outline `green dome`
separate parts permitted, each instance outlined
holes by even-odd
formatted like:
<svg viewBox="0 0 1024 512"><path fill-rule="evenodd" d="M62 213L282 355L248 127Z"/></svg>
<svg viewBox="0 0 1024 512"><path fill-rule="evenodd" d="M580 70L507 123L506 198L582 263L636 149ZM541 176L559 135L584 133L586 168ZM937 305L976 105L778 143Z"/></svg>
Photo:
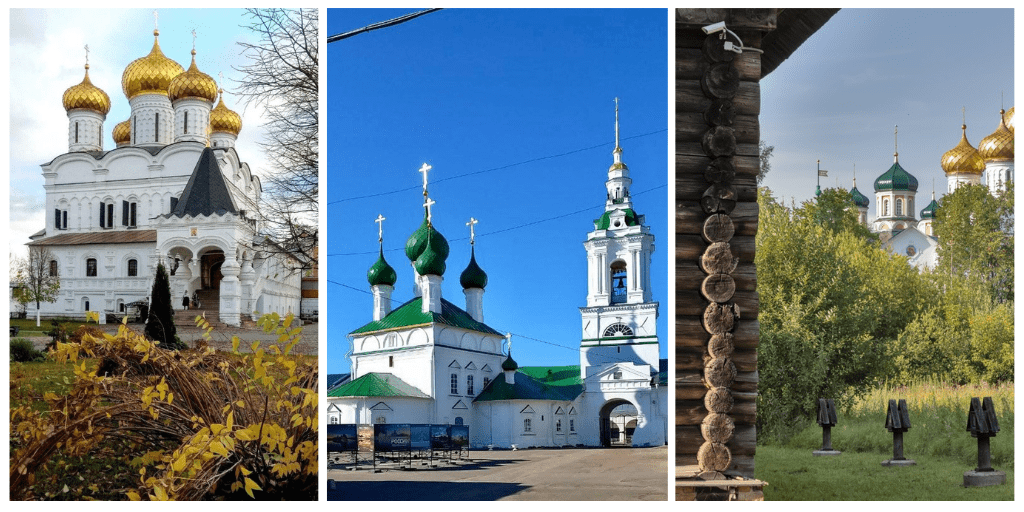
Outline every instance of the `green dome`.
<svg viewBox="0 0 1024 512"><path fill-rule="evenodd" d="M921 219L934 219L939 206L934 197L929 204L920 212Z"/></svg>
<svg viewBox="0 0 1024 512"><path fill-rule="evenodd" d="M475 249L471 249L471 259L467 267L462 273L460 277L460 283L464 289L474 288L478 288L482 289L486 287L487 281L487 275L479 266L475 260Z"/></svg>
<svg viewBox="0 0 1024 512"><path fill-rule="evenodd" d="M610 216L615 210L610 211L606 211L599 219L594 220L596 230L605 230L610 228ZM625 212L625 222L626 226L635 226L639 225L638 215L634 210L626 208L622 210Z"/></svg>
<svg viewBox="0 0 1024 512"><path fill-rule="evenodd" d="M865 196L854 186L850 191L854 204L858 207L867 208L869 205L869 199Z"/></svg>
<svg viewBox="0 0 1024 512"><path fill-rule="evenodd" d="M509 352L507 359L503 362L501 366L503 371L514 371L518 369L518 364L513 360L511 356L511 352Z"/></svg>
<svg viewBox="0 0 1024 512"><path fill-rule="evenodd" d="M384 258L383 252L381 248L378 260L371 267L367 274L367 278L371 286L384 285L394 286L397 280L397 275L395 270L388 264Z"/></svg>
<svg viewBox="0 0 1024 512"><path fill-rule="evenodd" d="M427 233L425 248L414 261L413 265L416 271L421 275L432 275L443 276L446 268L445 260L448 254L448 245L445 239L431 227ZM407 256L410 248L407 244Z"/></svg>
<svg viewBox="0 0 1024 512"><path fill-rule="evenodd" d="M448 243L444 237L428 222L425 215L423 222L417 230L408 239L406 245L405 252L410 261L415 262L424 251L426 249L428 240L433 240L433 251L438 254L442 260L447 258L449 254L449 248Z"/></svg>
<svg viewBox="0 0 1024 512"><path fill-rule="evenodd" d="M911 191L916 192L918 189L918 180L912 175L902 168L897 160L889 169L875 180L874 184L874 188L876 192L893 190L898 191Z"/></svg>

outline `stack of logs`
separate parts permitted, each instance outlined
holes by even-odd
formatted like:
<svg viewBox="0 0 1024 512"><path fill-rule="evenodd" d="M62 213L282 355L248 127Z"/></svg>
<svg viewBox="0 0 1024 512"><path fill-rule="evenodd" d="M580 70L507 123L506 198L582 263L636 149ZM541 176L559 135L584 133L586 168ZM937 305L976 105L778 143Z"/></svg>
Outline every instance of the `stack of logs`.
<svg viewBox="0 0 1024 512"><path fill-rule="evenodd" d="M756 177L758 170L760 57L756 52L737 53L726 51L719 33L697 39L692 30L677 32L677 171L676 175L677 249L677 368L677 465L697 464L700 479L711 480L729 476L753 477L755 444L756 350L758 338L756 276L753 260L757 226Z"/></svg>

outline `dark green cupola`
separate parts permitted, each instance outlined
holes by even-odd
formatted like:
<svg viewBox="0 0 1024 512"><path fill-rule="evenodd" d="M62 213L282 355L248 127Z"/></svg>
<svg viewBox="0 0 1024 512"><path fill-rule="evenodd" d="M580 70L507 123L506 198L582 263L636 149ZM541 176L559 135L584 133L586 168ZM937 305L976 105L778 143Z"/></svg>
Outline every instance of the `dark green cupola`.
<svg viewBox="0 0 1024 512"><path fill-rule="evenodd" d="M419 275L432 275L443 276L446 269L446 265L445 261L448 255L449 248L446 240L433 227L428 225L427 235L425 241L423 250L413 262L413 266ZM409 246L407 243L407 256L409 253Z"/></svg>
<svg viewBox="0 0 1024 512"><path fill-rule="evenodd" d="M864 195L857 189L855 179L854 181L854 185L850 192L852 198L855 205L860 208L867 208L869 205L869 198Z"/></svg>
<svg viewBox="0 0 1024 512"><path fill-rule="evenodd" d="M501 367L503 371L515 371L519 368L517 363L512 359L510 350L506 360L502 363Z"/></svg>
<svg viewBox="0 0 1024 512"><path fill-rule="evenodd" d="M420 226L409 238L406 243L405 252L410 261L415 262L426 249L429 241L435 254L440 257L442 261L448 257L449 253L449 246L447 241L432 225L425 215L424 220Z"/></svg>
<svg viewBox="0 0 1024 512"><path fill-rule="evenodd" d="M877 178L874 183L874 188L876 192L887 191L909 191L916 192L918 189L918 180L912 175L901 167L897 159L888 170Z"/></svg>
<svg viewBox="0 0 1024 512"><path fill-rule="evenodd" d="M937 210L939 206L933 195L931 202L920 212L921 219L934 219L936 215Z"/></svg>
<svg viewBox="0 0 1024 512"><path fill-rule="evenodd" d="M477 263L475 260L475 248L471 248L471 259L467 267L462 273L460 277L460 283L464 289L477 288L484 289L487 284L487 275Z"/></svg>
<svg viewBox="0 0 1024 512"><path fill-rule="evenodd" d="M397 276L396 272L386 261L384 257L382 248L381 247L378 260L372 265L367 274L367 278L371 286L383 285L394 286L397 280Z"/></svg>

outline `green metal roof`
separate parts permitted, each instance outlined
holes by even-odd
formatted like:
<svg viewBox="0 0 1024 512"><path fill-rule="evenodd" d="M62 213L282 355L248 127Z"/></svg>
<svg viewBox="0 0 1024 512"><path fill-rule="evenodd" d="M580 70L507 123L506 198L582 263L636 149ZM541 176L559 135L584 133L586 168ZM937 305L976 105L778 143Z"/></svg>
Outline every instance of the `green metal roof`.
<svg viewBox="0 0 1024 512"><path fill-rule="evenodd" d="M509 400L549 400L572 401L582 393L583 387L579 372L579 366L560 366L558 367L521 367L515 376L514 384L510 385L506 382L504 373L498 375L473 401L475 402Z"/></svg>
<svg viewBox="0 0 1024 512"><path fill-rule="evenodd" d="M460 283L464 289L475 288L485 288L487 283L487 275L479 266L475 260L475 248L471 248L471 259L467 267L462 273L460 277Z"/></svg>
<svg viewBox="0 0 1024 512"><path fill-rule="evenodd" d="M901 191L918 191L918 180L912 175L901 167L897 160L889 169L875 180L874 185L875 192L892 190Z"/></svg>
<svg viewBox="0 0 1024 512"><path fill-rule="evenodd" d="M384 258L383 252L381 247L378 260L371 267L367 274L368 281L371 286L384 285L394 286L397 280L397 275L395 270L388 264Z"/></svg>
<svg viewBox="0 0 1024 512"><path fill-rule="evenodd" d="M435 323L501 336L499 332L486 325L473 319L468 313L442 298L441 300L442 310L441 314L430 312L422 313L422 297L417 297L396 308L389 314L380 320L371 322L351 332L350 335L369 333Z"/></svg>
<svg viewBox="0 0 1024 512"><path fill-rule="evenodd" d="M369 373L329 391L328 397L401 397L430 398L428 395L394 375L389 373Z"/></svg>
<svg viewBox="0 0 1024 512"><path fill-rule="evenodd" d="M920 212L921 219L934 219L939 206L934 197L929 204Z"/></svg>
<svg viewBox="0 0 1024 512"><path fill-rule="evenodd" d="M614 210L606 211L599 219L595 219L595 229L600 230L605 230L610 228L610 215L619 209ZM635 226L639 225L638 215L634 210L627 208L620 209L625 212L625 220L626 226Z"/></svg>

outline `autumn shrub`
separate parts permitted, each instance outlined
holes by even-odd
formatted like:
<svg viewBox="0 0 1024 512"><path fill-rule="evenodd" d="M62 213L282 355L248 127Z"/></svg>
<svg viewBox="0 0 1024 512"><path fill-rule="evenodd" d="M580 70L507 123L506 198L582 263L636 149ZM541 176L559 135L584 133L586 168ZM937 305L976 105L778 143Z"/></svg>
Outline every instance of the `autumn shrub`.
<svg viewBox="0 0 1024 512"><path fill-rule="evenodd" d="M45 354L39 350L35 349L31 341L23 338L10 339L10 362L26 362L41 361L45 359Z"/></svg>
<svg viewBox="0 0 1024 512"><path fill-rule="evenodd" d="M317 499L317 364L301 363L289 353L300 339L301 327L292 328L292 316L282 320L277 314L264 316L258 324L266 331L278 334L277 342L263 348L258 341L248 345L248 354L239 354L241 339L232 338L234 358L207 347L193 350L167 350L123 324L115 335L84 332L78 342L59 343L53 353L57 361L73 364L76 379L67 395L43 394L49 410L36 412L26 405L11 410L10 492L13 499L31 499L35 473L56 453L73 458L90 454L105 438L122 439L136 446L139 476L136 488L126 491L126 499L187 500L246 496L263 499ZM200 317L197 322L210 335L212 327ZM96 358L100 364L87 365L84 358Z"/></svg>

